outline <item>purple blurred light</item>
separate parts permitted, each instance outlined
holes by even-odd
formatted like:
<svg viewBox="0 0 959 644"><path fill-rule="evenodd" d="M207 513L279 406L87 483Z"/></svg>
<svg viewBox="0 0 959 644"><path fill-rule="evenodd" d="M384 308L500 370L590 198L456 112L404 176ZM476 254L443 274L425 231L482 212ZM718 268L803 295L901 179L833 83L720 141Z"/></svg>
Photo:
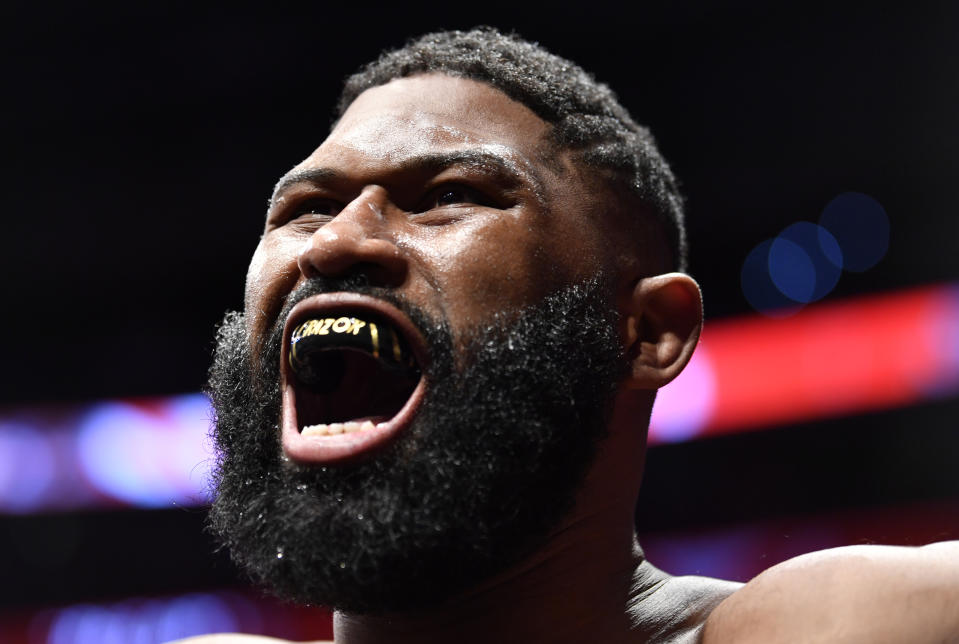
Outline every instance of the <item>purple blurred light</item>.
<svg viewBox="0 0 959 644"><path fill-rule="evenodd" d="M204 502L211 454L205 447L210 415L207 399L198 394L178 397L147 406L123 402L104 402L93 406L83 419L78 430L78 454L82 468L90 482L101 492L124 502L141 507L162 507L170 505L195 505Z"/></svg>
<svg viewBox="0 0 959 644"><path fill-rule="evenodd" d="M191 594L168 599L134 599L106 605L78 604L41 615L31 628L35 641L50 644L156 644L212 632L250 631L249 625L257 626L262 622L256 608L249 602L234 600L230 597L211 594Z"/></svg>
<svg viewBox="0 0 959 644"><path fill-rule="evenodd" d="M42 504L53 487L56 471L54 450L41 432L24 425L0 422L0 511L12 513L24 513L33 511L35 507Z"/></svg>
<svg viewBox="0 0 959 644"><path fill-rule="evenodd" d="M715 373L706 347L701 345L694 354L689 364L673 382L664 387L658 392L651 419L649 433L650 443L677 442L693 438L700 432L712 415L715 403L716 391Z"/></svg>

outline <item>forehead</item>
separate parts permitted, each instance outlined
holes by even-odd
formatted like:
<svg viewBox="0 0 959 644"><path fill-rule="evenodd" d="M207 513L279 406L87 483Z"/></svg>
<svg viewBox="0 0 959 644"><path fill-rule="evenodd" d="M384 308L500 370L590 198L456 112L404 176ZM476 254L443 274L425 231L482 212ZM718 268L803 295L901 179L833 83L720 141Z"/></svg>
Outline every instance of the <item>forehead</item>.
<svg viewBox="0 0 959 644"><path fill-rule="evenodd" d="M524 105L511 99L500 91L482 82L438 74L427 74L400 79L366 90L350 106L327 139L302 165L309 165L330 153L355 153L367 158L398 163L439 151L472 148L495 154L520 165L532 164L545 155L550 126Z"/></svg>

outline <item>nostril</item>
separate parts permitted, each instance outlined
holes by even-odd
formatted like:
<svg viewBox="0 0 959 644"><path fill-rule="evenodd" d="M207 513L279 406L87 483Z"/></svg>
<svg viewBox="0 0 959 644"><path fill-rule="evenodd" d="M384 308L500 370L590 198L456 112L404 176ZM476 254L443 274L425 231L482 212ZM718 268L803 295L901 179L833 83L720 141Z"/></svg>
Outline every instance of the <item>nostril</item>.
<svg viewBox="0 0 959 644"><path fill-rule="evenodd" d="M325 277L338 278L354 275L362 275L369 281L370 285L392 287L402 284L406 278L408 266L406 258L391 243L378 240L366 240L365 242L346 248L342 245L328 246L315 245L301 252L297 258L297 263L301 274L307 278Z"/></svg>
<svg viewBox="0 0 959 644"><path fill-rule="evenodd" d="M321 274L316 265L315 259L310 249L305 249L297 255L297 263L300 273L304 276L308 278L318 277Z"/></svg>
<svg viewBox="0 0 959 644"><path fill-rule="evenodd" d="M360 262L350 267L349 273L353 275L362 275L366 280L370 286L391 287L396 287L400 285L405 281L406 275L405 264L399 270L374 262Z"/></svg>

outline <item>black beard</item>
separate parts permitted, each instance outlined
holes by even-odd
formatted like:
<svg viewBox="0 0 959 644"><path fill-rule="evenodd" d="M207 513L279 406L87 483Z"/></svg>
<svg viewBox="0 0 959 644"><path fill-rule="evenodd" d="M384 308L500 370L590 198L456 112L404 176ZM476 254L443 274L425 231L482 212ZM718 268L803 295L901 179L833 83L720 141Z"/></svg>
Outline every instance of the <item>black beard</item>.
<svg viewBox="0 0 959 644"><path fill-rule="evenodd" d="M455 359L449 326L426 315L391 292L352 281L313 281L291 295L257 361L252 360L243 315L230 312L220 327L209 387L217 419L213 435L219 454L210 524L240 566L283 598L355 613L378 613L434 606L516 563L536 549L569 511L606 429L612 397L625 368L605 281L595 279L561 290L526 310L496 315L488 325L470 334L460 360ZM365 293L388 300L402 310L424 333L431 355L426 396L415 421L402 437L363 462L326 467L297 465L281 455L278 425L280 412L279 367L283 322L292 305L311 294L343 290Z"/></svg>

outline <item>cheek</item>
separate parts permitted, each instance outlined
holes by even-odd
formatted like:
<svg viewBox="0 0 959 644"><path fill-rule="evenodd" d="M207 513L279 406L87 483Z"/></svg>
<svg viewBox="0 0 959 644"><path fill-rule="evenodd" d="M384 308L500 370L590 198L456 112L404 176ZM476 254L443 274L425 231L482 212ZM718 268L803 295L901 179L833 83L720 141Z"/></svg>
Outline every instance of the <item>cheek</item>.
<svg viewBox="0 0 959 644"><path fill-rule="evenodd" d="M434 275L439 285L451 279L474 275L478 280L485 271L501 270L510 263L506 261L507 254L515 253L518 242L516 236L504 236L501 227L485 225L485 222L464 222L453 227L419 230L416 235L404 235L397 238L398 246L412 257L420 257L427 266L428 271ZM507 238L510 243L504 243Z"/></svg>
<svg viewBox="0 0 959 644"><path fill-rule="evenodd" d="M410 255L420 258L427 274L431 275L437 298L435 302L454 323L474 324L488 321L492 314L514 310L536 301L561 283L562 269L544 248L543 241L529 227L513 221L502 221L492 225L484 220L437 231L427 236L405 237L398 241Z"/></svg>
<svg viewBox="0 0 959 644"><path fill-rule="evenodd" d="M246 277L245 302L248 328L254 336L264 333L278 314L284 296L290 289L297 278L295 244L284 244L275 240L264 238L258 245L251 260Z"/></svg>
<svg viewBox="0 0 959 644"><path fill-rule="evenodd" d="M245 291L245 304L247 309L250 309L251 305L256 298L261 289L260 284L263 277L263 272L266 265L266 254L264 248L264 242L261 240L257 246L251 259L246 276Z"/></svg>

